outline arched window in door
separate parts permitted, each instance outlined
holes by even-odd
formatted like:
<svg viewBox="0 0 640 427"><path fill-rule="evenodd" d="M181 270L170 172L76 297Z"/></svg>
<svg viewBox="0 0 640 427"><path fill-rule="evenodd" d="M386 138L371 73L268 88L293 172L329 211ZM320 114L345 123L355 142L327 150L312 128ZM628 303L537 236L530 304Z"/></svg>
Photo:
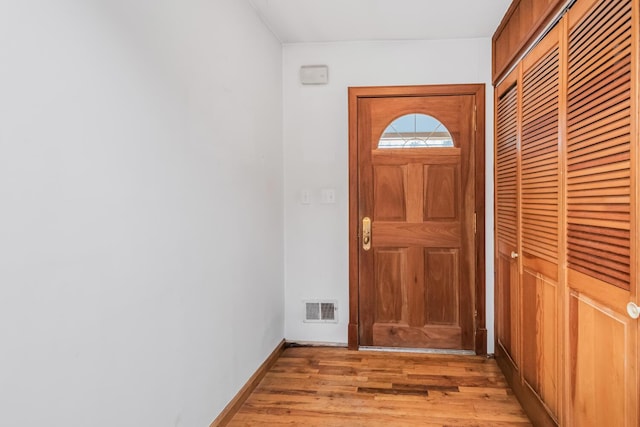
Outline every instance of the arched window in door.
<svg viewBox="0 0 640 427"><path fill-rule="evenodd" d="M438 120L431 116L419 113L407 114L395 119L392 123L387 126L378 143L378 148L382 149L389 148L418 148L441 147L454 147L453 138L445 126Z"/></svg>

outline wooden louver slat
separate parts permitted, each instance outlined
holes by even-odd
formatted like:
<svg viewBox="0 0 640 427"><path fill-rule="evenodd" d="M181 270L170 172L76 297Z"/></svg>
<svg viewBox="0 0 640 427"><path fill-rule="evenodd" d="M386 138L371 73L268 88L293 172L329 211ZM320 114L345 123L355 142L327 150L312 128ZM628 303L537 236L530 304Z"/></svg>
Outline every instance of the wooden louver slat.
<svg viewBox="0 0 640 427"><path fill-rule="evenodd" d="M632 2L628 0L613 0L600 3L572 28L569 36L568 103L567 131L568 135L567 179L568 261L570 268L625 289L630 289L630 196L631 86L631 38Z"/></svg>
<svg viewBox="0 0 640 427"><path fill-rule="evenodd" d="M522 243L523 251L556 264L558 257L558 204L559 190L558 171L559 167L558 158L559 50L557 45L528 70L524 73L522 87L523 95L522 128L522 180L521 187L522 230L523 236Z"/></svg>
<svg viewBox="0 0 640 427"><path fill-rule="evenodd" d="M497 117L496 181L497 215L497 234L499 239L515 247L517 243L517 134L518 130L517 121L517 107L518 89L515 84L498 100Z"/></svg>

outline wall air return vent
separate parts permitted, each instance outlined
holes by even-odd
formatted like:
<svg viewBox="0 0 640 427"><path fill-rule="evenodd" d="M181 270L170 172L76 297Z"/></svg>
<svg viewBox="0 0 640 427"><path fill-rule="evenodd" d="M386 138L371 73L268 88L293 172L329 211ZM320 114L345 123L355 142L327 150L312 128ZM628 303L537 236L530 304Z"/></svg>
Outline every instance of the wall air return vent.
<svg viewBox="0 0 640 427"><path fill-rule="evenodd" d="M304 301L305 307L305 315L304 322L317 323L338 323L337 301L329 300L313 300L311 301Z"/></svg>

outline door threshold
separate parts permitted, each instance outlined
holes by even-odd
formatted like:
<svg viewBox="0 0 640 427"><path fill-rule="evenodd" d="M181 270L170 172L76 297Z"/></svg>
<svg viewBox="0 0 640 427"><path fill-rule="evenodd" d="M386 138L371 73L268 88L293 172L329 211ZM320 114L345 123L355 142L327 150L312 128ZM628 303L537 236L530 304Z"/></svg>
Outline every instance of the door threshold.
<svg viewBox="0 0 640 427"><path fill-rule="evenodd" d="M424 348L412 348L390 347L362 346L359 346L357 350L362 351L388 352L409 353L433 354L450 355L461 355L474 356L477 354L471 350L440 349Z"/></svg>

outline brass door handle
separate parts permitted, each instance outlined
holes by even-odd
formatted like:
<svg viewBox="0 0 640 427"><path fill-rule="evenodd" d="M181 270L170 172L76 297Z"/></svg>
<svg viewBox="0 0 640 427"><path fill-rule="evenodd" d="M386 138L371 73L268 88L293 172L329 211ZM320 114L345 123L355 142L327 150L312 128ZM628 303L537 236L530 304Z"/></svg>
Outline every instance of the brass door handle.
<svg viewBox="0 0 640 427"><path fill-rule="evenodd" d="M371 219L368 217L364 217L362 221L362 246L365 251L366 251L370 250L371 246Z"/></svg>

